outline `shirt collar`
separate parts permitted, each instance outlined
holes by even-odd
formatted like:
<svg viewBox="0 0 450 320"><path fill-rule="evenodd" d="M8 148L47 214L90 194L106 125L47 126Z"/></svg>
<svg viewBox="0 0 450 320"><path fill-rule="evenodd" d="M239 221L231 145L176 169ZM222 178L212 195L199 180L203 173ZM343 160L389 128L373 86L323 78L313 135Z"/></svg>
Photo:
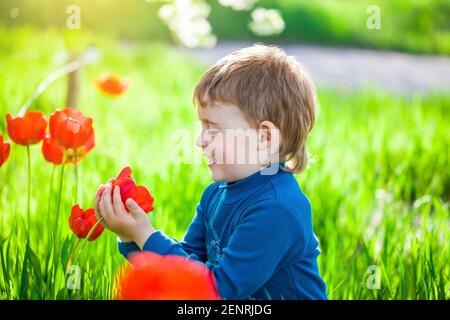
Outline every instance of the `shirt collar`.
<svg viewBox="0 0 450 320"><path fill-rule="evenodd" d="M284 161L264 168L242 179L235 182L220 182L218 188L224 190L223 199L223 203L232 203L237 201L246 195L253 190L256 191L259 186L273 177L277 175L281 172L284 172L285 165Z"/></svg>

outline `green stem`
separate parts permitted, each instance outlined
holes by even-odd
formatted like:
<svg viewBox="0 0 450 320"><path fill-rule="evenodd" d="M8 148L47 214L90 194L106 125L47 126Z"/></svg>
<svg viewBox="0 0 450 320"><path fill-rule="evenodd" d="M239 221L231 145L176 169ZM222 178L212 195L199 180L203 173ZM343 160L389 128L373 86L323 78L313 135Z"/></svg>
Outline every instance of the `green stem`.
<svg viewBox="0 0 450 320"><path fill-rule="evenodd" d="M57 249L58 247L59 239L57 231L58 231L59 216L61 204L63 185L64 179L64 169L65 165L64 164L65 160L64 158L61 167L60 177L59 184L59 190L57 202L57 210L55 219L53 243L53 262L52 269L53 267L52 275L52 279L55 279L57 270L59 254Z"/></svg>
<svg viewBox="0 0 450 320"><path fill-rule="evenodd" d="M53 187L54 177L56 169L56 165L54 165L52 171L50 181L49 195L48 204L48 214L52 213L51 212L51 203L53 191Z"/></svg>
<svg viewBox="0 0 450 320"><path fill-rule="evenodd" d="M61 206L62 195L64 178L64 169L65 165L63 164L62 163L61 169L59 185L59 189L57 205L57 210L55 222L55 230L54 228L55 234L55 238L56 240L56 235L59 219L59 217Z"/></svg>
<svg viewBox="0 0 450 320"><path fill-rule="evenodd" d="M48 202L48 216L50 216L51 212L51 208L53 189L54 176L56 169L56 165L54 165L52 171L50 181L49 195ZM47 261L45 269L45 281L47 281L48 277L48 269L50 262L50 260L51 250L47 250L47 257L46 261ZM49 238L50 240L52 236L50 232ZM54 246L54 242L50 245Z"/></svg>
<svg viewBox="0 0 450 320"><path fill-rule="evenodd" d="M103 217L101 217L94 225L90 230L85 239L85 242L87 242L98 225L103 221Z"/></svg>
<svg viewBox="0 0 450 320"><path fill-rule="evenodd" d="M71 253L66 263L64 270L66 270L66 274L67 273L67 269L70 265L70 263L78 248L81 242L81 238L77 238L77 241L74 248Z"/></svg>
<svg viewBox="0 0 450 320"><path fill-rule="evenodd" d="M79 182L78 165L77 151L76 147L74 151L75 153L75 186L76 190L75 191L75 203L78 203L79 199L78 198L78 192Z"/></svg>
<svg viewBox="0 0 450 320"><path fill-rule="evenodd" d="M29 239L31 229L30 228L30 215L31 195L31 159L30 146L28 145L26 146L27 150L28 170L28 186L27 205L27 226L28 230L27 234Z"/></svg>
<svg viewBox="0 0 450 320"><path fill-rule="evenodd" d="M97 59L96 55L92 54L86 54L85 56L78 60L69 63L61 67L53 72L41 83L39 85L32 95L25 103L20 110L18 114L19 116L23 116L26 112L34 100L48 88L48 86L58 79L65 75L75 71L79 69L83 66L89 64L93 62Z"/></svg>
<svg viewBox="0 0 450 320"><path fill-rule="evenodd" d="M87 235L84 239L85 240L81 241L81 238L79 238L74 250L71 254L66 264L66 269L65 267L66 271L68 266L69 266L73 256L75 256L74 264L76 261L76 259L78 255L76 255L78 247L82 242L82 244L79 251L81 252L83 249L85 244L91 236L94 231L99 224L103 221L103 217L101 217L93 226L90 230Z"/></svg>

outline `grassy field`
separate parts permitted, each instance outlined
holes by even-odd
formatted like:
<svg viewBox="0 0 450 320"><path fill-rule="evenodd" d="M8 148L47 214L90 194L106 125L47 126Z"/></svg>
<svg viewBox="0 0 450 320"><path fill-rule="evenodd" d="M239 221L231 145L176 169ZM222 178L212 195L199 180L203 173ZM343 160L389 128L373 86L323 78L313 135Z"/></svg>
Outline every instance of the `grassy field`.
<svg viewBox="0 0 450 320"><path fill-rule="evenodd" d="M307 171L297 178L312 202L315 231L321 243L320 270L327 284L329 299L450 299L449 237L450 153L450 93L438 93L422 96L402 97L368 89L357 91L330 91L319 88L320 112L309 146L315 160ZM137 183L147 185L155 198L155 210L151 217L156 227L179 239L192 218L203 189L210 183L209 171L206 165L173 164L171 154L172 133L179 128L185 128L192 133L192 146L194 142L196 114L191 102L192 88L205 68L163 45L144 44L121 50L107 39L97 39L97 44L103 55L101 61L83 70L80 107L84 113L94 118L97 146L79 165L79 203L83 208L91 207L97 186L115 175L126 165L132 165ZM31 231L26 233L26 148L12 144L11 157L0 170L0 299L108 299L114 297L114 276L124 260L118 253L114 234L106 232L96 241L87 244L76 262L81 271L82 278L80 290L67 290L63 267L76 240L69 228L68 221L71 206L75 203L75 169L71 164L65 167L61 216L56 229L54 204L49 211L49 199L54 203L58 190L60 167L56 168L51 189L52 165L44 161L38 145L31 148L32 176ZM43 78L63 62L64 45L56 32L21 29L14 31L0 29L0 134L6 135L5 113L15 114ZM99 94L93 85L93 80L105 71L126 75L132 80L130 91L120 99L112 100ZM59 81L50 87L31 107L49 115L54 109L64 107L66 81ZM380 289L369 288L372 267L379 271Z"/></svg>

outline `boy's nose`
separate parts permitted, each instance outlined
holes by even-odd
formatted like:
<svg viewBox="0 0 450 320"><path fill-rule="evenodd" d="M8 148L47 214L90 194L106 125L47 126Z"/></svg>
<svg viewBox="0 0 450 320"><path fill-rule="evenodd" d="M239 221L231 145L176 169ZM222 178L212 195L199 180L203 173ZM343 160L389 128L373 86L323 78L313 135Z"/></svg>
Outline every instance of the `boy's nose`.
<svg viewBox="0 0 450 320"><path fill-rule="evenodd" d="M195 143L197 147L202 148L206 147L206 142L204 138L203 140L203 132L201 132L197 138Z"/></svg>

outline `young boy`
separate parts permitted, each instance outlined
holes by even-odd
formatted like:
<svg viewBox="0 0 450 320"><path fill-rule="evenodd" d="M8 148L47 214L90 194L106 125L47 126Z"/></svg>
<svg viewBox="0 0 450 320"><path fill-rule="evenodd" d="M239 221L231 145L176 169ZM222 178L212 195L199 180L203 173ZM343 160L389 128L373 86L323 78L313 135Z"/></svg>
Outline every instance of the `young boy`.
<svg viewBox="0 0 450 320"><path fill-rule="evenodd" d="M303 193L293 175L304 170L307 164L306 139L314 124L316 104L314 86L293 57L289 57L279 48L260 45L256 45L233 52L220 60L205 73L195 88L194 101L203 130L195 143L209 160L208 164L214 182L206 188L197 207L196 213L182 241L177 241L160 231L154 230L145 214L132 199L126 202L130 215L125 209L120 199L119 188L115 188L115 193L111 197L111 185L101 186L96 197L96 209L98 217L103 216L105 227L116 233L120 239L119 250L126 258L131 252L142 250L150 251L163 255L181 255L204 264L211 270L216 280L218 292L224 299L326 299L326 286L319 273L317 259L319 254L318 241L313 232L311 207L308 199Z"/></svg>

